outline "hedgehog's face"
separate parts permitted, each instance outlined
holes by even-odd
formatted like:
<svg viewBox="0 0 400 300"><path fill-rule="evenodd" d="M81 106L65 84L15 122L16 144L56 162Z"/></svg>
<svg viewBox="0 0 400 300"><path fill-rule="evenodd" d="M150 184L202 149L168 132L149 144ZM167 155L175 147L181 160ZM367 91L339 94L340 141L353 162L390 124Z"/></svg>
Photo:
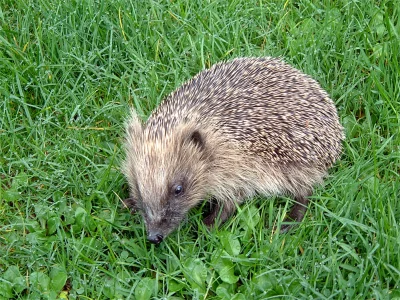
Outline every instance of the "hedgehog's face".
<svg viewBox="0 0 400 300"><path fill-rule="evenodd" d="M153 243L158 244L171 232L178 227L181 222L185 217L190 209L203 199L199 196L193 195L194 184L190 170L186 169L181 174L178 170L176 174L162 178L163 176L159 174L153 177L153 182L147 182L138 178L138 206L146 225L148 240Z"/></svg>
<svg viewBox="0 0 400 300"><path fill-rule="evenodd" d="M207 162L209 158L206 154L205 144L199 131L186 129L177 129L164 136L155 138L147 133L145 128L135 138L135 144L128 142L128 156L125 168L125 172L129 182L131 191L131 199L134 199L135 206L141 213L145 222L149 241L156 244L160 243L167 235L177 228L190 209L195 206L206 197L206 189Z"/></svg>

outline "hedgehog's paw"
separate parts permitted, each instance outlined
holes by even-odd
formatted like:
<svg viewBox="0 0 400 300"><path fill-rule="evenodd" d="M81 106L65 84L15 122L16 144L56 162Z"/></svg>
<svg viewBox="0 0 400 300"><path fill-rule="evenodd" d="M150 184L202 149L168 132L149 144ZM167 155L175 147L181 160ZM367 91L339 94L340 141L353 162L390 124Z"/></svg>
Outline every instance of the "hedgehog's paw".
<svg viewBox="0 0 400 300"><path fill-rule="evenodd" d="M210 214L206 216L203 220L203 222L206 226L210 228L214 226L216 221L216 217L214 212L211 212Z"/></svg>
<svg viewBox="0 0 400 300"><path fill-rule="evenodd" d="M278 228L280 234L283 234L288 232L298 225L299 223L287 217L283 220L282 224L283 223L280 227L278 226L273 226L272 230L274 234L275 233L278 233Z"/></svg>
<svg viewBox="0 0 400 300"><path fill-rule="evenodd" d="M133 214L137 212L137 207L136 200L133 198L128 198L122 201L124 207L130 210L130 213Z"/></svg>
<svg viewBox="0 0 400 300"><path fill-rule="evenodd" d="M281 224L280 231L279 231L282 235L282 233L286 233L292 229L293 227L297 225L298 224L283 224L282 226ZM290 222L290 220L286 220L285 218L284 222ZM274 229L275 233L277 230L275 227Z"/></svg>
<svg viewBox="0 0 400 300"><path fill-rule="evenodd" d="M283 223L287 223L280 226L280 233L284 233L288 232L291 228L297 225L302 221L307 210L307 206L309 201L307 197L305 196L298 196L294 198L296 202L293 206L288 215L283 221ZM276 231L276 228L274 228L274 231Z"/></svg>
<svg viewBox="0 0 400 300"><path fill-rule="evenodd" d="M204 224L208 227L212 227L216 225L217 226L224 223L234 212L236 208L236 206L232 205L228 205L226 204L222 205L218 203L214 203L210 212L203 220Z"/></svg>

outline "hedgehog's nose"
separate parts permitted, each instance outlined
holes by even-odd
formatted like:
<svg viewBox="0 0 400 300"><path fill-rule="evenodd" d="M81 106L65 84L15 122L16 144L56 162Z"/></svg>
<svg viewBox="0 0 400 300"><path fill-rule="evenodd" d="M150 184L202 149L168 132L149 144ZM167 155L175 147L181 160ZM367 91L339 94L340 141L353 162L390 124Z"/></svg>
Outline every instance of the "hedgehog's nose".
<svg viewBox="0 0 400 300"><path fill-rule="evenodd" d="M156 244L156 245L161 243L163 239L163 235L158 233L149 233L147 237L148 241L154 244Z"/></svg>

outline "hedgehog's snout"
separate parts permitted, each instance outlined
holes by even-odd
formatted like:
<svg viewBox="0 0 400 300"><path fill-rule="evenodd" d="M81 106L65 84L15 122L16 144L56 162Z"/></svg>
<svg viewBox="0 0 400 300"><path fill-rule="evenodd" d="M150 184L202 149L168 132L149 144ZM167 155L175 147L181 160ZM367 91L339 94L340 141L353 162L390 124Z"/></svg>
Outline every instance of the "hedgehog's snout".
<svg viewBox="0 0 400 300"><path fill-rule="evenodd" d="M147 237L148 241L152 243L157 245L161 243L163 239L164 238L162 234L158 232L149 231Z"/></svg>

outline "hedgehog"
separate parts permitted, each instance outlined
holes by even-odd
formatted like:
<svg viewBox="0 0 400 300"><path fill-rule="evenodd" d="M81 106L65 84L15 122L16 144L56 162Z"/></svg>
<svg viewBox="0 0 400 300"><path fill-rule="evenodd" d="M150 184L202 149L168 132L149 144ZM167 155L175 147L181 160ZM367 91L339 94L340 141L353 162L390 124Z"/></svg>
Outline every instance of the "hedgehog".
<svg viewBox="0 0 400 300"><path fill-rule="evenodd" d="M247 57L218 63L196 75L165 98L144 123L133 109L127 122L125 144L126 157L122 167L129 186L130 196L124 202L127 207L142 214L146 227L148 241L157 245L181 224L190 210L204 201L212 203L211 208L203 221L209 227L222 223L230 217L241 203L258 195L267 197L285 195L294 198L294 204L282 224L281 231L285 232L293 225L302 221L314 186L322 183L330 167L340 156L344 135L334 103L316 81L278 58L266 57Z"/></svg>

